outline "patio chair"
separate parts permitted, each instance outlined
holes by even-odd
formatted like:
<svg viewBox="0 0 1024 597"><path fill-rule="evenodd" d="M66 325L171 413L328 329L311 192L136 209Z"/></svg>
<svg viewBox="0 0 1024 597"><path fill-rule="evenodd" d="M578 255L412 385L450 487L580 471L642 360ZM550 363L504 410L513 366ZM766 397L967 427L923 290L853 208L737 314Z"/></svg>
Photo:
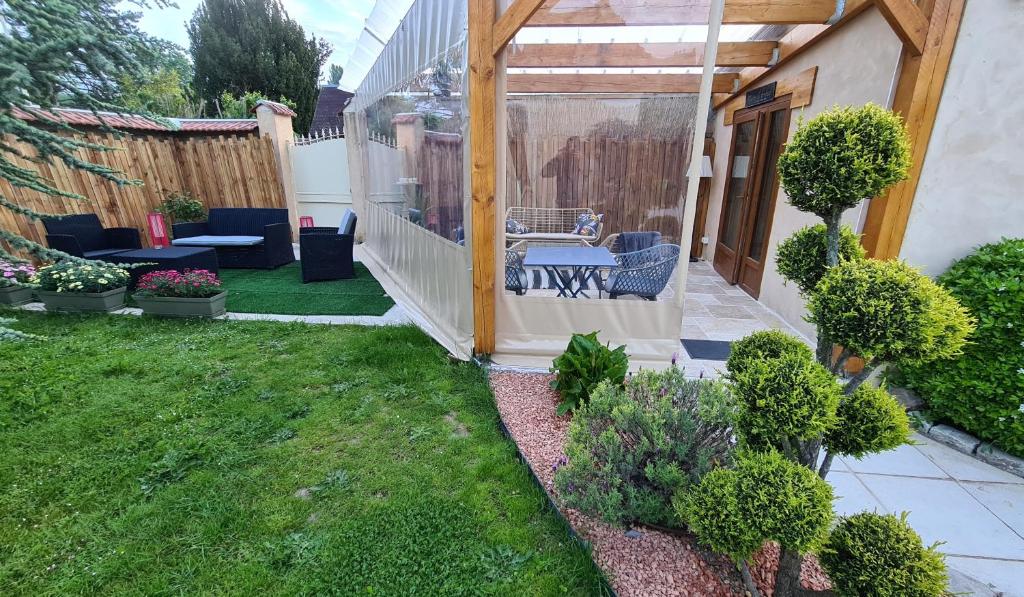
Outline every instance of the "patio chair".
<svg viewBox="0 0 1024 597"><path fill-rule="evenodd" d="M636 232L626 232L610 234L601 242L600 246L608 248L613 254L627 253L642 250L662 243L663 240L660 232L654 231L638 231Z"/></svg>
<svg viewBox="0 0 1024 597"><path fill-rule="evenodd" d="M529 207L509 207L506 212L506 225L513 221L524 228L525 232L506 232L507 249L521 250L530 245L534 246L565 245L590 246L600 238L603 223L591 208L551 208ZM593 234L577 234L573 232L579 218L584 215L595 217L599 220Z"/></svg>
<svg viewBox="0 0 1024 597"><path fill-rule="evenodd" d="M355 213L350 209L345 209L339 228L325 227L313 227L300 229L300 262L303 283L331 280L355 278L353 255L354 236L357 220Z"/></svg>
<svg viewBox="0 0 1024 597"><path fill-rule="evenodd" d="M619 267L612 270L604 282L604 290L609 294L609 298L614 299L624 295L635 295L653 302L666 286L678 262L681 247L673 244L659 244L643 250L614 255Z"/></svg>
<svg viewBox="0 0 1024 597"><path fill-rule="evenodd" d="M88 259L99 259L142 248L139 230L132 228L104 228L96 214L76 214L59 217L44 217L43 223L47 233L46 238L49 247L77 257Z"/></svg>
<svg viewBox="0 0 1024 597"><path fill-rule="evenodd" d="M513 291L518 295L525 295L528 288L528 277L522 261L522 257L516 251L506 250L505 265L505 290Z"/></svg>

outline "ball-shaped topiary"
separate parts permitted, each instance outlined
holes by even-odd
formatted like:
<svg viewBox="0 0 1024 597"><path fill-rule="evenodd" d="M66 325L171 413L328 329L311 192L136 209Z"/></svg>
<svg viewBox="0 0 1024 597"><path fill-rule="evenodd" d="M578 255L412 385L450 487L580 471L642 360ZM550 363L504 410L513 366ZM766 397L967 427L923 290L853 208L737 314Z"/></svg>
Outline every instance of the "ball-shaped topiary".
<svg viewBox="0 0 1024 597"><path fill-rule="evenodd" d="M866 512L843 518L831 533L817 556L827 572L837 593L842 596L871 595L881 597L937 597L946 593L947 576L943 558L934 546L925 548L916 532L907 524L905 512L900 518L891 515Z"/></svg>
<svg viewBox="0 0 1024 597"><path fill-rule="evenodd" d="M895 398L883 389L868 385L860 385L850 396L845 396L838 407L836 422L825 435L824 443L830 453L851 456L859 458L866 454L891 450L907 442L910 432L909 420L904 409Z"/></svg>
<svg viewBox="0 0 1024 597"><path fill-rule="evenodd" d="M866 359L877 358L885 361L924 362L958 355L973 327L972 317L948 292L902 261L866 259L841 263L829 269L816 286L808 300L809 320L817 326L820 335Z"/></svg>
<svg viewBox="0 0 1024 597"><path fill-rule="evenodd" d="M696 488L675 500L676 512L701 542L717 552L727 554L737 562L746 561L766 541L776 541L788 549L804 552L818 546L824 538L833 515L832 508L832 488L812 471L788 460L775 451L740 454L734 469L719 469L708 474Z"/></svg>
<svg viewBox="0 0 1024 597"><path fill-rule="evenodd" d="M918 392L926 402L931 415L939 420L947 421L1018 456L1024 457L1024 409L1020 406L1024 393L1024 322L1020 319L1024 311L1024 239L1005 239L1000 242L983 246L970 255L956 262L937 281L979 318L977 329L972 333L962 355L939 363L920 365L900 364L904 382Z"/></svg>
<svg viewBox="0 0 1024 597"><path fill-rule="evenodd" d="M777 358L767 358L748 362L739 373L731 374L733 390L738 402L737 428L747 446L761 449L765 445L785 449L785 442L794 439L806 440L816 438L832 427L842 390L835 378L828 370L804 354L789 353Z"/></svg>
<svg viewBox="0 0 1024 597"><path fill-rule="evenodd" d="M826 225L821 224L803 228L779 244L776 261L778 272L788 281L795 283L802 294L808 295L828 269L826 256L827 250ZM839 245L839 257L841 261L853 261L865 259L865 251L859 241L859 237L847 225L840 228Z"/></svg>
<svg viewBox="0 0 1024 597"><path fill-rule="evenodd" d="M749 363L779 357L790 354L809 360L813 359L813 353L802 341L793 336L777 330L767 330L753 333L732 344L727 362L727 369L730 375L741 374Z"/></svg>
<svg viewBox="0 0 1024 597"><path fill-rule="evenodd" d="M864 200L879 194L890 185L906 178L910 163L910 141L901 118L892 112L870 103L860 108L838 107L825 111L809 121L801 124L779 159L778 170L782 186L788 195L790 203L802 211L814 213L827 221Z"/></svg>

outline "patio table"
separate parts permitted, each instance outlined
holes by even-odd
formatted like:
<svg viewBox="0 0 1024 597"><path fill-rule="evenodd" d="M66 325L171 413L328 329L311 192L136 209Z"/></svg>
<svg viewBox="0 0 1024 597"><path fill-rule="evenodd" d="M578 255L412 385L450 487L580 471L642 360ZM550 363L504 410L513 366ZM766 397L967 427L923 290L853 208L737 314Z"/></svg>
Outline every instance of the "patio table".
<svg viewBox="0 0 1024 597"><path fill-rule="evenodd" d="M589 298L583 291L584 284L589 280L594 280L599 269L616 267L617 263L612 253L605 247L529 247L523 262L524 267L540 267L552 277L559 292L558 296L562 297L577 298L581 296Z"/></svg>

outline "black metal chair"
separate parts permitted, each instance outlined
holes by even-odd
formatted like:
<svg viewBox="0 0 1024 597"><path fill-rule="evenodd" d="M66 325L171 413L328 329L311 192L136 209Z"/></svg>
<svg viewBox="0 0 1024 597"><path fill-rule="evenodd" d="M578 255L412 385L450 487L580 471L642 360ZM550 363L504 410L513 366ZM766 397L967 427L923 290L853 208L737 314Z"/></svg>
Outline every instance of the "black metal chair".
<svg viewBox="0 0 1024 597"><path fill-rule="evenodd" d="M528 288L528 275L523 265L522 258L517 251L510 250L506 250L505 265L505 289L513 291L518 295L525 295Z"/></svg>
<svg viewBox="0 0 1024 597"><path fill-rule="evenodd" d="M679 259L680 246L672 244L661 244L635 252L618 254L614 257L619 266L610 272L608 278L604 282L604 289L612 300L624 295L635 295L653 301L666 287Z"/></svg>
<svg viewBox="0 0 1024 597"><path fill-rule="evenodd" d="M325 227L312 227L300 229L300 261L303 283L354 278L355 276L353 254L354 236L357 220L355 213L346 208L339 228Z"/></svg>
<svg viewBox="0 0 1024 597"><path fill-rule="evenodd" d="M47 233L46 238L49 247L77 257L88 259L99 259L141 248L140 232L134 228L119 227L113 228L104 228L96 214L76 214L59 217L51 217L43 218L43 223Z"/></svg>
<svg viewBox="0 0 1024 597"><path fill-rule="evenodd" d="M216 248L221 268L261 268L272 269L291 263L295 260L287 209L271 208L214 208L209 210L207 222L173 224L174 246L202 246ZM252 239L249 244L238 244L234 241L240 238Z"/></svg>

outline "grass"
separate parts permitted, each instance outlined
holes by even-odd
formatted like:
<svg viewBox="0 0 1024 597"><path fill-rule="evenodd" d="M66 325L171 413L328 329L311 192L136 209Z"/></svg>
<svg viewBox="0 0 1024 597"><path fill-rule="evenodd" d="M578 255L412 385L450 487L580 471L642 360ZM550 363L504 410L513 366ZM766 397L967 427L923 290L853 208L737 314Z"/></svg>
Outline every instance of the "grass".
<svg viewBox="0 0 1024 597"><path fill-rule="evenodd" d="M224 269L219 274L224 286L228 289L227 310L231 312L294 315L383 315L395 304L363 264L355 262L356 279L302 283L299 262L294 263L272 270Z"/></svg>
<svg viewBox="0 0 1024 597"><path fill-rule="evenodd" d="M572 542L497 426L497 415L484 373L473 365L451 362L444 351L414 327L359 328L268 322L184 321L149 318L18 313L17 329L49 337L47 341L0 344L0 595L94 594L345 595L598 594L601 577L585 551Z"/></svg>

